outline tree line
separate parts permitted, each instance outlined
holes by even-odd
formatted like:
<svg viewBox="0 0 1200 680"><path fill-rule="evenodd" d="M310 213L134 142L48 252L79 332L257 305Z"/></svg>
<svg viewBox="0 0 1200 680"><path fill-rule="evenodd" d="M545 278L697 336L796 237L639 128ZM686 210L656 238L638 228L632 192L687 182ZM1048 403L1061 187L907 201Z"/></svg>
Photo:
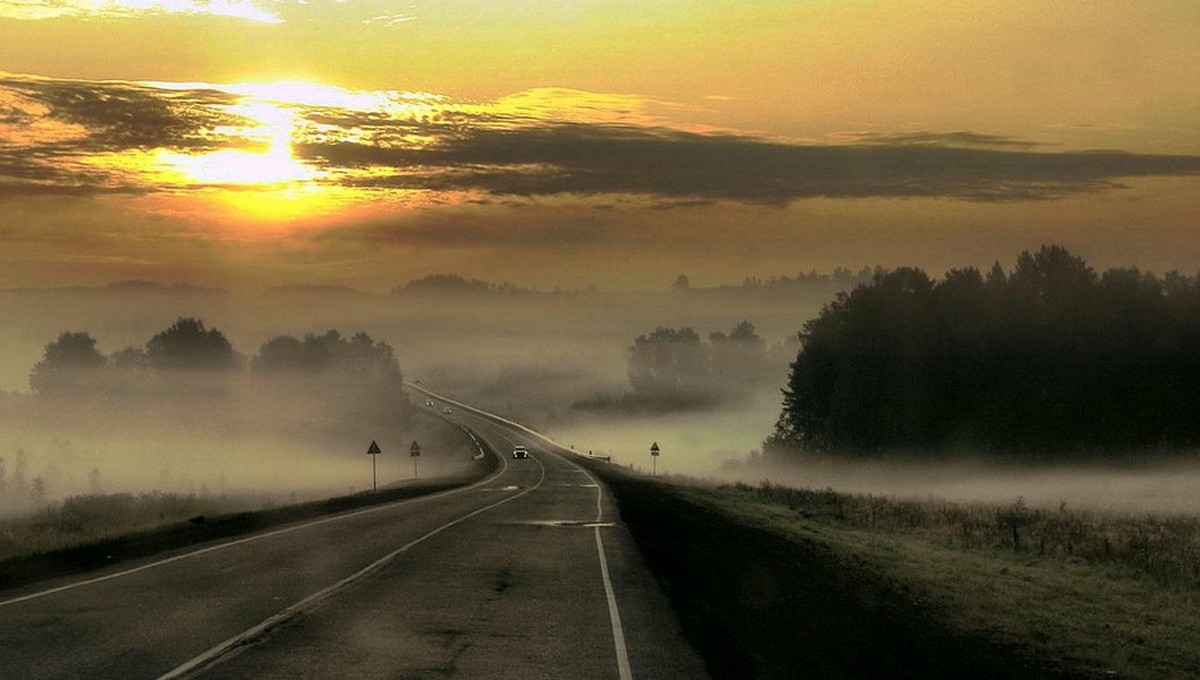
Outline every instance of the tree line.
<svg viewBox="0 0 1200 680"><path fill-rule="evenodd" d="M1011 273L996 264L986 273L975 268L953 269L937 282L919 268L905 267L875 274L871 282L834 298L800 333L801 346L789 373L781 415L765 449L778 457L802 450L861 455L890 450L954 451L969 446L1019 458L1110 454L1148 448L1178 448L1200 444L1200 425L1193 408L1200 400L1200 279L1173 272L1161 277L1133 268L1116 268L1100 273L1064 248L1052 245L1021 253Z"/></svg>
<svg viewBox="0 0 1200 680"><path fill-rule="evenodd" d="M200 318L182 317L140 346L128 347L106 356L97 349L97 341L88 332L65 332L46 345L43 358L34 365L29 376L31 390L39 400L94 402L137 407L144 412L183 407L198 413L201 404L223 404L226 411L244 410L240 417L289 418L294 426L310 434L330 433L365 424L398 424L413 410L402 390L403 376L392 347L361 332L347 338L336 330L296 337L284 334L267 340L249 360L217 329L207 328Z"/></svg>
<svg viewBox="0 0 1200 680"><path fill-rule="evenodd" d="M181 317L168 328L154 335L141 347L127 347L106 357L97 348L97 341L88 332L64 332L45 346L43 358L33 366L28 380L34 395L62 395L103 385L108 381L127 388L129 375L149 376L167 374L177 385L181 375L216 374L239 372L248 362L219 330L206 328L202 319ZM374 341L364 332L347 339L334 329L322 335L308 334L302 340L289 335L273 337L261 346L258 354L249 361L250 374L267 377L291 374L341 374L360 377L398 387L403 378L392 348L386 343Z"/></svg>
<svg viewBox="0 0 1200 680"><path fill-rule="evenodd" d="M670 289L673 294L695 296L713 295L731 297L751 297L772 300L788 300L815 293L831 294L840 290L848 290L858 285L871 282L876 274L883 273L885 269L878 265L874 267L864 267L857 271L838 265L831 273L821 273L814 269L791 276L745 277L740 285L719 285L711 287L694 286L687 275L681 274L675 280Z"/></svg>
<svg viewBox="0 0 1200 680"><path fill-rule="evenodd" d="M675 329L660 326L650 333L638 336L629 348L628 377L636 400L664 406L692 407L709 405L741 396L773 375L770 349L749 321L742 321L728 333L718 331L710 333L706 343L692 327Z"/></svg>

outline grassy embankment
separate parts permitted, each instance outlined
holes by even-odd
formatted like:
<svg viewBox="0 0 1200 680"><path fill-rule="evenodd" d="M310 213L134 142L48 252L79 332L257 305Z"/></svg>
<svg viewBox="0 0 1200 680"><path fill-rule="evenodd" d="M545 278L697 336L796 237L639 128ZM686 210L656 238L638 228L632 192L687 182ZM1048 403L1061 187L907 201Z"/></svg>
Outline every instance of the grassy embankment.
<svg viewBox="0 0 1200 680"><path fill-rule="evenodd" d="M1200 677L1200 520L1193 518L1119 517L1066 510L1034 510L1017 501L1006 508L908 501L761 485L689 486L637 478L615 467L596 466L617 495L623 518L677 608L686 632L706 657L711 673L720 678L1173 678Z"/></svg>
<svg viewBox="0 0 1200 680"><path fill-rule="evenodd" d="M332 514L439 492L467 484L495 470L499 461L493 454L451 476L414 480L379 490L253 511L238 509L250 501L237 498L162 493L114 494L73 497L47 507L31 516L0 520L0 589L95 569L118 562Z"/></svg>

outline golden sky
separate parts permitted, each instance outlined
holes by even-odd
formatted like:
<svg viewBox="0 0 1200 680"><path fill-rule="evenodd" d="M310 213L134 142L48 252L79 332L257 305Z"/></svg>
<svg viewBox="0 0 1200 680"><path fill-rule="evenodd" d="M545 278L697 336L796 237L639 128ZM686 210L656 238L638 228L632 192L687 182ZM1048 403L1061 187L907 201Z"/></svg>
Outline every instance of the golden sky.
<svg viewBox="0 0 1200 680"><path fill-rule="evenodd" d="M99 284L133 278L251 290L295 283L339 284L380 291L428 273L448 272L536 287L664 288L681 272L702 285L844 265L922 265L937 274L952 266L1010 263L1018 251L1056 241L1100 265L1200 271L1200 4L1194 0L962 1L470 0L0 0L0 288Z"/></svg>

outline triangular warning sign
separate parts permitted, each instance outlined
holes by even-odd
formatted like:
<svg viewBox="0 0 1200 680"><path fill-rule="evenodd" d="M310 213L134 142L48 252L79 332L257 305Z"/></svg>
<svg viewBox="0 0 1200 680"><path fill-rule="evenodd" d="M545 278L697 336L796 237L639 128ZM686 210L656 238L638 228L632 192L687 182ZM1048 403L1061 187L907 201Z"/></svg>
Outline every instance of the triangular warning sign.
<svg viewBox="0 0 1200 680"><path fill-rule="evenodd" d="M381 450L376 441L372 440L367 452L369 454L380 454Z"/></svg>

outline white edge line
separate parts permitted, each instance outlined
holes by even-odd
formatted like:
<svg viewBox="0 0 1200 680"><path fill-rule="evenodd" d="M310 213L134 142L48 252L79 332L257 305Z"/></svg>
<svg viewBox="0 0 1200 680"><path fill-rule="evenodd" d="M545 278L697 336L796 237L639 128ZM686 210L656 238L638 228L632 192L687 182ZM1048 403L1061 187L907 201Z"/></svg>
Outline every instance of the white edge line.
<svg viewBox="0 0 1200 680"><path fill-rule="evenodd" d="M339 521L360 515L384 510L398 505L430 500L473 489L493 481L505 472L508 464L504 457L497 454L501 464L500 470L491 476L467 486L459 487L431 494L401 500L319 519L309 522L246 537L178 555L133 568L102 576L80 581L6 600L0 601L1 607L119 578L212 552L254 541L268 538L327 523ZM476 445L483 451L477 440Z"/></svg>
<svg viewBox="0 0 1200 680"><path fill-rule="evenodd" d="M159 677L159 680L171 680L188 677L192 674L197 674L220 662L225 655L249 643L276 628L312 610L355 581L380 569L406 551L443 531L477 515L529 493L540 487L545 478L545 467L539 463L541 474L537 483L521 492L463 515L439 527L404 545L338 582L313 594L275 614L258 624L228 639Z"/></svg>
<svg viewBox="0 0 1200 680"><path fill-rule="evenodd" d="M632 680L632 674L622 625L614 589L611 582L601 535L600 526L595 526L595 534L601 573L609 611L620 680ZM579 455L550 438L523 425L452 399L411 383L406 383L411 387L428 395L437 398L484 417L512 426L540 439L560 450L575 455ZM574 461L563 459L583 471L596 486L598 494L597 499L597 524L601 523L603 515L602 501L603 497L603 487L590 471Z"/></svg>

